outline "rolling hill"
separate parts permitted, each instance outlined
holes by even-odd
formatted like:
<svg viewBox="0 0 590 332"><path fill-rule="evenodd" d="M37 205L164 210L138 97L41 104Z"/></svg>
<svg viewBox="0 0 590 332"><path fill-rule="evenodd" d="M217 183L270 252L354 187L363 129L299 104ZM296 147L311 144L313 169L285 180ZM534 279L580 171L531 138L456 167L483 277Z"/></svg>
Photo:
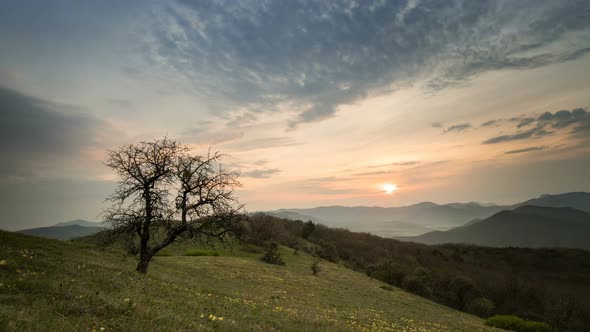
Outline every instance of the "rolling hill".
<svg viewBox="0 0 590 332"><path fill-rule="evenodd" d="M556 247L590 249L590 243L587 238L590 233L590 213L570 208L560 208L525 205L512 210L506 210L499 212L488 218L446 231L440 231L430 232L419 236L398 238L402 240L429 244L462 243L496 247Z"/></svg>
<svg viewBox="0 0 590 332"><path fill-rule="evenodd" d="M169 331L375 331L383 330L432 331L498 331L484 325L482 319L462 313L413 295L398 288L388 286L364 275L326 261L321 262L322 270L318 276L312 276L308 268L312 258L302 253L295 255L287 248L280 249L287 266L268 265L257 259L261 254L227 249L220 251L221 256L156 256L147 275L138 275L134 270L136 259L117 251L100 250L83 241L65 242L0 231L0 257L4 262L0 268L0 330L13 331Z"/></svg>
<svg viewBox="0 0 590 332"><path fill-rule="evenodd" d="M48 238L63 240L69 240L80 237L91 235L103 230L105 226L103 223L91 222L84 220L79 219L70 221L58 223L52 226L27 229L18 231L18 233Z"/></svg>

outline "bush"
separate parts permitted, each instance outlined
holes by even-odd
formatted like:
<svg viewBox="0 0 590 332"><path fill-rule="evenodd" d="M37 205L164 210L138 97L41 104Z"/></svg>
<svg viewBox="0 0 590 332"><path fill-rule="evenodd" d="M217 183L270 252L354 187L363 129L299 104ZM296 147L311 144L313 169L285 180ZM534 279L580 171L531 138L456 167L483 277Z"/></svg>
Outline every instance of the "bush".
<svg viewBox="0 0 590 332"><path fill-rule="evenodd" d="M318 244L319 246L320 247L316 249L316 255L323 259L333 262L336 262L338 258L338 252L334 243L324 241L320 241Z"/></svg>
<svg viewBox="0 0 590 332"><path fill-rule="evenodd" d="M278 249L278 245L275 243L269 243L265 248L265 253L261 258L262 261L270 264L279 265L285 265L285 263L280 256L280 253Z"/></svg>
<svg viewBox="0 0 590 332"><path fill-rule="evenodd" d="M468 302L465 307L465 311L472 314L485 318L490 317L493 313L495 309L494 303L490 300L486 298L482 297L478 297Z"/></svg>
<svg viewBox="0 0 590 332"><path fill-rule="evenodd" d="M189 250L184 253L184 256L219 256L219 253L215 251L211 250L203 249L191 249L193 250Z"/></svg>
<svg viewBox="0 0 590 332"><path fill-rule="evenodd" d="M462 276L456 276L451 279L449 286L449 290L453 296L451 300L453 306L460 309L465 308L470 304L470 302L480 297L480 292L474 282L470 279L466 277Z"/></svg>
<svg viewBox="0 0 590 332"><path fill-rule="evenodd" d="M311 265L310 263L310 268L314 276L318 274L321 270L320 263L319 265L320 261L319 258L314 258L312 261Z"/></svg>
<svg viewBox="0 0 590 332"><path fill-rule="evenodd" d="M545 323L525 320L516 316L510 315L496 315L486 320L485 324L489 326L499 328L520 332L551 332L552 330L550 326Z"/></svg>
<svg viewBox="0 0 590 332"><path fill-rule="evenodd" d="M379 286L380 288L388 291L393 291L391 292L395 291L395 288L391 286L387 285L383 285Z"/></svg>
<svg viewBox="0 0 590 332"><path fill-rule="evenodd" d="M405 275L400 265L389 260L385 260L367 267L366 271L369 276L376 279L387 283L392 285L399 286L401 285Z"/></svg>
<svg viewBox="0 0 590 332"><path fill-rule="evenodd" d="M408 291L421 296L429 298L432 294L432 290L431 285L432 281L430 272L428 269L421 267L417 267L413 273L403 278L402 287Z"/></svg>

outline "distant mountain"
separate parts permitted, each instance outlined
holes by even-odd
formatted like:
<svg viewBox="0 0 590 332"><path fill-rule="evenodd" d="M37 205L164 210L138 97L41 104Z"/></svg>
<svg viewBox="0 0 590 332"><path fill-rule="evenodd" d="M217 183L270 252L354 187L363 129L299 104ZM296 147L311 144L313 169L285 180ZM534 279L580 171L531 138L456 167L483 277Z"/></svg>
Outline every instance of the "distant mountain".
<svg viewBox="0 0 590 332"><path fill-rule="evenodd" d="M436 231L413 237L397 238L401 240L430 244L457 243L464 243L496 247L556 247L590 249L590 241L587 240L590 233L590 213L567 207L545 207L526 205L512 210L501 211L486 219L446 231Z"/></svg>
<svg viewBox="0 0 590 332"><path fill-rule="evenodd" d="M57 223L52 227L59 227L75 225L86 227L105 227L104 223L94 222L92 222L80 219L70 221Z"/></svg>
<svg viewBox="0 0 590 332"><path fill-rule="evenodd" d="M484 206L473 203L456 203L444 205L440 205L430 202L424 202L410 206L385 208L381 207L361 207L331 206L306 209L284 209L266 212L271 215L293 220L310 220L317 221L331 227L343 227L353 231L367 232L386 237L405 235L415 235L420 234L427 230L443 230L462 225L474 219L487 217L503 209L499 206Z"/></svg>
<svg viewBox="0 0 590 332"><path fill-rule="evenodd" d="M74 224L70 225L60 226L55 226L35 228L18 231L18 233L48 238L63 240L69 240L74 238L86 236L90 235L95 234L104 229L104 227L89 227Z"/></svg>
<svg viewBox="0 0 590 332"><path fill-rule="evenodd" d="M276 211L264 212L265 214L280 218L292 220L311 221L320 223L324 223L323 221L317 218L310 216L291 211L285 210L278 210Z"/></svg>
<svg viewBox="0 0 590 332"><path fill-rule="evenodd" d="M552 195L546 195L520 203L512 205L498 205L474 202L466 203L452 203L441 205L431 202L425 202L403 207L363 207L329 206L304 209L283 209L266 212L271 215L292 220L310 220L319 222L332 227L343 227L354 231L367 232L386 237L395 236L409 236L422 234L426 230L435 230L444 231L489 217L503 210L510 210L527 205L554 207L569 207L584 211L590 212L590 193L577 192Z"/></svg>
<svg viewBox="0 0 590 332"><path fill-rule="evenodd" d="M515 205L514 207L529 205L548 207L569 207L583 211L590 212L590 193L582 192L571 192L569 193L560 194L554 195L543 195L538 198L532 199Z"/></svg>

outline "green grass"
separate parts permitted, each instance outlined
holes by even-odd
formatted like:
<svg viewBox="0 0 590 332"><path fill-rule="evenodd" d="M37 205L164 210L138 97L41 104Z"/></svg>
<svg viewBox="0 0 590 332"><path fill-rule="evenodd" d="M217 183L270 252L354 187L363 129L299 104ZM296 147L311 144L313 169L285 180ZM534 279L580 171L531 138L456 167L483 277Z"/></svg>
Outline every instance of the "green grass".
<svg viewBox="0 0 590 332"><path fill-rule="evenodd" d="M318 276L311 275L310 265L312 258L304 254L294 255L292 249L280 248L286 266L268 265L259 260L260 254L236 250L220 250L220 256L182 256L187 247L171 248L168 256L158 256L153 259L147 275L140 275L134 272L136 260L118 251L102 251L82 242L61 242L0 231L0 261L5 260L7 265L0 265L0 331L100 331L101 327L109 331L387 331L495 331L480 319L425 300L398 289L387 291L381 288L384 284L335 264L321 261L322 270Z"/></svg>
<svg viewBox="0 0 590 332"><path fill-rule="evenodd" d="M216 251L205 249L190 249L192 250L187 250L184 254L184 256L219 256L220 254Z"/></svg>
<svg viewBox="0 0 590 332"><path fill-rule="evenodd" d="M522 332L551 332L552 330L550 326L545 323L533 321L525 320L519 317L511 315L497 315L492 317L491 317L486 320L486 325L505 329L513 331Z"/></svg>

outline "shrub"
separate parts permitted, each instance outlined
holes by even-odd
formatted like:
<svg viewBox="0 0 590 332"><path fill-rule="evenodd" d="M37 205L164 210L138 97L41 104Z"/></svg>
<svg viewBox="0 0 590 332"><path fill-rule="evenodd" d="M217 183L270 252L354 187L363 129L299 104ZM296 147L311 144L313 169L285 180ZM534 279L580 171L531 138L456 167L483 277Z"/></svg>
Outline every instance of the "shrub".
<svg viewBox="0 0 590 332"><path fill-rule="evenodd" d="M520 332L551 332L552 330L550 326L545 323L525 320L516 316L510 315L497 315L489 318L485 321L486 325L499 328Z"/></svg>
<svg viewBox="0 0 590 332"><path fill-rule="evenodd" d="M490 300L486 298L482 297L478 297L468 302L465 308L467 312L484 318L489 317L494 313L495 307L494 303Z"/></svg>
<svg viewBox="0 0 590 332"><path fill-rule="evenodd" d="M184 256L219 256L219 253L215 251L211 250L203 249L191 249L193 250L189 250L184 253Z"/></svg>
<svg viewBox="0 0 590 332"><path fill-rule="evenodd" d="M314 231L315 225L310 219L308 222L304 223L304 224L302 228L302 232L301 237L305 239L308 239L312 232Z"/></svg>
<svg viewBox="0 0 590 332"><path fill-rule="evenodd" d="M545 305L545 309L544 313L545 321L555 328L558 331L566 331L570 326L575 313L577 308L576 304L573 300L569 299L562 298L555 300L551 301Z"/></svg>
<svg viewBox="0 0 590 332"><path fill-rule="evenodd" d="M450 280L449 289L452 295L452 305L459 309L466 308L470 303L472 301L480 297L480 292L477 288L474 282L470 279L466 277L462 276L456 276Z"/></svg>
<svg viewBox="0 0 590 332"><path fill-rule="evenodd" d="M261 258L262 261L270 264L279 265L285 265L285 263L280 256L280 253L278 249L278 245L275 243L269 243L265 248L265 253Z"/></svg>
<svg viewBox="0 0 590 332"><path fill-rule="evenodd" d="M432 278L429 270L422 267L417 267L413 273L403 278L402 287L412 293L425 297L430 297L432 294L432 287L431 289Z"/></svg>
<svg viewBox="0 0 590 332"><path fill-rule="evenodd" d="M321 270L320 263L319 265L320 261L319 258L314 258L312 261L311 265L310 263L310 268L314 276L318 274Z"/></svg>
<svg viewBox="0 0 590 332"><path fill-rule="evenodd" d="M253 246L248 245L241 247L241 249L240 250L247 253L257 254L262 253L262 250L260 248Z"/></svg>
<svg viewBox="0 0 590 332"><path fill-rule="evenodd" d="M332 262L336 262L338 258L338 252L336 247L334 243L323 241L318 242L319 247L316 251L317 256L324 259Z"/></svg>
<svg viewBox="0 0 590 332"><path fill-rule="evenodd" d="M388 291L393 291L391 292L395 291L395 288L391 286L387 285L383 285L379 286L380 288Z"/></svg>
<svg viewBox="0 0 590 332"><path fill-rule="evenodd" d="M373 264L367 267L366 271L368 275L374 278L392 285L399 286L401 285L405 275L400 265L396 263L389 260L385 260L375 264Z"/></svg>

